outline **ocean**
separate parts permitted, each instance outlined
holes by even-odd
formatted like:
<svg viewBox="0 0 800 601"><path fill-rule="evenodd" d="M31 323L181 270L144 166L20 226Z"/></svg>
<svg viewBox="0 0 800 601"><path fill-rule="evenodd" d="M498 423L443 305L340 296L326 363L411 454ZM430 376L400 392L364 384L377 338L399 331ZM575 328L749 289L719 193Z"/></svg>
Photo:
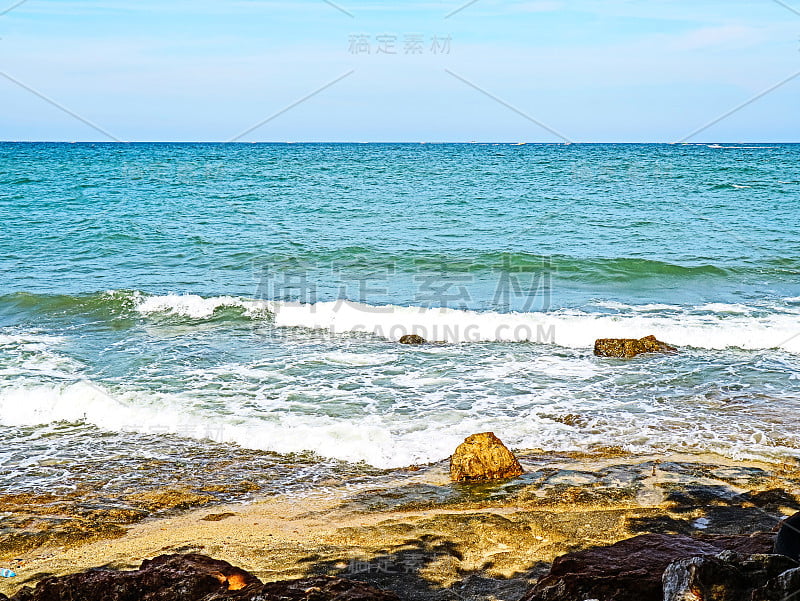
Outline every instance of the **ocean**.
<svg viewBox="0 0 800 601"><path fill-rule="evenodd" d="M800 145L772 144L605 145L569 144L120 144L2 143L0 158L0 492L100 490L107 500L168 483L210 491L210 482L233 477L249 484L218 493L229 499L254 492L318 490L336 480L380 477L388 470L443 460L469 434L492 430L512 448L562 451L617 446L631 452L702 453L779 463L800 457L800 236ZM681 349L679 353L620 360L593 357L593 341L601 337L639 337L651 334ZM397 344L406 333L418 333L432 343L418 347Z"/></svg>

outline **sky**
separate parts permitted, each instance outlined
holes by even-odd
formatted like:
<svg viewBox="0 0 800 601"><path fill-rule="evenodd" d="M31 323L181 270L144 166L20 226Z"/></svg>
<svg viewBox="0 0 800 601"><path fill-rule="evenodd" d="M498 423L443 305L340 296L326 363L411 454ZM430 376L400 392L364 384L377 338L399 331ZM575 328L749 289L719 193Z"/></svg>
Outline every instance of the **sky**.
<svg viewBox="0 0 800 601"><path fill-rule="evenodd" d="M677 142L800 142L800 0L458 0L389 2L358 0L160 0L0 0L0 140L102 141L411 142Z"/></svg>

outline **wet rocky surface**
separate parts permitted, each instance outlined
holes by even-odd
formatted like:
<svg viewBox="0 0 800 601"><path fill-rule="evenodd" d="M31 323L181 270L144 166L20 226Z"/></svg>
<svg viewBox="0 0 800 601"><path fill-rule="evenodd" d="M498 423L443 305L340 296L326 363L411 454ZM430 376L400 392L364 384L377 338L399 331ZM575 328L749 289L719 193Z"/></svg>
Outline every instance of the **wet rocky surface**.
<svg viewBox="0 0 800 601"><path fill-rule="evenodd" d="M762 552L772 546L775 528L785 516L800 508L796 495L800 479L796 466L768 466L749 464L722 464L682 457L671 460L635 457L612 448L593 453L524 453L519 455L526 474L501 482L460 484L420 482L355 493L327 516L334 522L348 515L380 513L386 518L375 524L341 527L325 540L330 544L296 560L306 572L344 575L396 591L402 599L433 601L453 599L518 601L548 569L555 559L567 553L605 546L643 534L699 540L710 537L758 537L752 550ZM737 545L716 541L715 553Z"/></svg>
<svg viewBox="0 0 800 601"><path fill-rule="evenodd" d="M554 562L549 572L526 593L522 601L572 601L576 599L591 599L621 601L661 601L663 594L663 574L671 565L696 556L713 556L726 551L735 551L751 554L769 553L773 546L775 536L767 532L748 536L694 536L654 534L640 535L608 546L592 548L559 556ZM796 564L792 560L785 559L786 570Z"/></svg>
<svg viewBox="0 0 800 601"><path fill-rule="evenodd" d="M330 576L358 581L395 592L400 599L419 601L472 600L519 601L561 555L614 544L641 535L668 535L700 540L709 536L771 536L781 519L800 509L800 466L727 461L713 456L634 456L612 446L587 453L550 453L535 451L517 454L525 473L515 478L491 482L451 483L447 462L384 474L359 487L340 486L333 502L322 504L297 498L295 515L282 516L278 527L265 521L277 512L251 507L216 509L216 500L188 499L188 507L201 503L204 510L188 514L180 533L164 520L162 539L138 546L136 557L147 557L149 552L196 552L231 561L266 581L313 576ZM65 552L49 545L20 557L20 579L14 584L0 581L0 591L10 594L23 583L33 585L49 571L68 574L66 567L47 564ZM171 512L182 512L183 494L165 494L165 489L137 498L133 510L147 512L152 503L172 507ZM117 567L133 568L132 559L117 543L104 549ZM191 495L210 494L200 490Z"/></svg>
<svg viewBox="0 0 800 601"><path fill-rule="evenodd" d="M396 595L351 580L323 576L264 584L255 576L226 562L197 554L175 554L161 556L143 562L137 570L94 569L64 576L47 578L39 582L34 588L25 587L10 598L0 593L0 601L127 601L222 601L226 600L247 601L399 601Z"/></svg>
<svg viewBox="0 0 800 601"><path fill-rule="evenodd" d="M44 484L19 485L13 478L13 467L0 468L0 484L5 476L10 483L0 488L0 561L12 559L23 553L48 545L74 545L97 539L123 536L131 525L150 517L165 517L197 508L235 502L244 502L268 495L298 492L315 486L334 486L379 476L385 472L364 466L354 466L335 461L325 462L314 456L289 456L243 449L206 441L199 443L173 437L147 437L147 456L114 452L120 442L115 437L108 436L108 441L101 436L96 444L109 443L109 453L102 458L71 462L45 462L41 465L25 466L29 480L38 472Z"/></svg>

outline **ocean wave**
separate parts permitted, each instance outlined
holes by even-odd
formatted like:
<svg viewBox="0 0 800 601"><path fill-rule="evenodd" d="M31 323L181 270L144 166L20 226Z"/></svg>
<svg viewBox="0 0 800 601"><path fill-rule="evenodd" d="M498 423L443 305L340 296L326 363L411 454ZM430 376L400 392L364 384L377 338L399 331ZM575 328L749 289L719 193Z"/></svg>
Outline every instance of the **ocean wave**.
<svg viewBox="0 0 800 601"><path fill-rule="evenodd" d="M71 311L82 315L97 314L111 318L190 321L233 320L270 324L279 328L301 328L326 332L332 335L357 334L397 341L406 334L417 334L432 342L455 343L526 342L573 348L591 348L595 339L613 337L639 337L652 334L673 345L706 349L782 350L800 354L800 310L792 297L751 307L740 303L706 303L695 306L672 305L660 303L628 304L606 301L595 302L596 311L563 309L537 312L503 312L393 305L375 305L344 300L309 303L268 301L232 296L205 297L189 294L152 295L136 291L110 291L85 297L12 295L14 301L46 306L47 311ZM40 335L28 338L28 344L45 344L51 337ZM17 339L0 336L0 345Z"/></svg>
<svg viewBox="0 0 800 601"><path fill-rule="evenodd" d="M575 257L557 254L547 255L517 251L513 252L486 251L480 252L465 250L446 253L425 252L417 250L400 254L356 246L350 246L340 249L310 253L301 251L285 255L271 255L256 262L266 270L277 273L290 273L320 270L329 272L333 270L345 277L372 272L391 274L410 274L443 273L450 274L513 273L538 272L548 270L562 278L601 282L609 278L616 280L620 278L639 279L670 276L674 277L724 276L743 268L739 266L733 268L698 262L682 264L636 257ZM760 265L758 273L763 273L764 266Z"/></svg>
<svg viewBox="0 0 800 601"><path fill-rule="evenodd" d="M595 313L573 310L526 313L505 313L390 305L372 305L348 301L322 302L311 304L253 300L230 297L201 298L196 295L139 296L136 310L146 315L160 312L194 318L211 317L221 308L237 307L253 319L269 319L276 327L320 330L335 334L367 334L395 342L407 334L417 334L432 342L455 343L502 342L529 342L573 348L590 348L596 338L619 337L639 337L652 334L673 345L716 350L730 348L753 350L779 349L800 354L800 329L797 310L775 307L771 313L762 307L749 307L739 304L708 303L694 307L686 307L656 304L638 305L604 304L615 309L616 313Z"/></svg>
<svg viewBox="0 0 800 601"><path fill-rule="evenodd" d="M366 346L336 339L330 344L299 345L286 351L290 361L270 362L260 357L201 365L179 362L159 375L145 369L124 378L93 376L90 366L68 356L71 341L38 333L9 333L0 338L3 367L0 371L0 426L25 429L60 423L89 425L108 432L207 440L282 454L306 453L384 468L441 461L467 436L477 431L496 430L516 449L583 450L612 441L634 452L672 451L713 452L734 458L780 460L800 455L800 440L792 428L796 391L785 389L786 400L770 399L766 408L752 391L734 392L741 379L737 374L723 389L682 383L684 369L702 369L715 359L687 352L661 361L609 363L590 354L591 339L608 325L624 323L633 328L654 326L652 315L633 311L619 320L606 315L558 315L557 342L584 350L482 346L430 345L413 350L373 340ZM737 314L716 315L705 308L692 326L659 316L678 329L662 333L665 339L691 334L704 343L720 322L739 324L750 318ZM331 317L313 307L293 307L290 314L275 305L269 321L303 321L307 309L315 319ZM175 308L197 315L190 303L165 297L142 297L141 306L171 311ZM449 310L446 319L534 319L535 315L492 315ZM419 308L397 308L399 313L369 313L389 324L421 315ZM583 426L569 426L559 417L580 414ZM226 309L237 304L227 296L216 300ZM217 303L212 299L203 299L204 315ZM748 359L733 359L732 367L755 364ZM750 411L736 411L736 403L746 403ZM280 339L291 346L292 336L284 335ZM774 362L758 369L776 370ZM359 312L364 307L350 306L345 310ZM596 332L588 327L598 319Z"/></svg>
<svg viewBox="0 0 800 601"><path fill-rule="evenodd" d="M736 459L779 461L800 455L800 440L774 439L767 423L728 417L709 420L700 407L665 408L647 400L640 401L635 420L631 418L630 403L605 398L602 412L586 411L592 406L546 393L547 403L516 399L514 405L492 398L474 400L471 409L445 409L423 412L392 411L350 412L342 417L288 410L258 415L233 415L226 412L198 409L188 393L181 395L154 394L144 390L113 390L84 379L77 382L45 385L20 384L0 388L0 425L8 427L42 426L55 423L87 424L108 432L177 437L211 441L282 454L307 453L386 469L442 461L465 437L477 431L497 430L509 446L516 449L540 448L555 451L584 450L608 444L609 439L633 452L713 452ZM410 373L398 386L413 388L413 394L423 394L426 387L452 386L452 380L441 378L418 381ZM557 416L575 412L584 415L585 424L577 428L563 423Z"/></svg>
<svg viewBox="0 0 800 601"><path fill-rule="evenodd" d="M205 298L198 295L182 295L172 294L160 296L147 296L136 292L133 297L136 311L145 315L158 313L174 315L196 319L209 318L221 308L238 308L243 309L246 315L256 315L264 309L264 304L257 301L250 301L236 297L224 296Z"/></svg>
<svg viewBox="0 0 800 601"><path fill-rule="evenodd" d="M797 313L783 313L754 318L740 308L704 306L696 309L675 308L673 315L599 314L565 310L543 313L501 313L413 307L385 306L378 307L349 302L308 304L268 303L267 308L278 326L327 330L333 333L362 332L395 341L407 334L418 334L427 340L451 343L480 342L532 342L574 348L590 348L597 338L617 337L636 338L651 334L672 344L703 349L736 348L754 350L778 348L792 352L800 352L800 332Z"/></svg>

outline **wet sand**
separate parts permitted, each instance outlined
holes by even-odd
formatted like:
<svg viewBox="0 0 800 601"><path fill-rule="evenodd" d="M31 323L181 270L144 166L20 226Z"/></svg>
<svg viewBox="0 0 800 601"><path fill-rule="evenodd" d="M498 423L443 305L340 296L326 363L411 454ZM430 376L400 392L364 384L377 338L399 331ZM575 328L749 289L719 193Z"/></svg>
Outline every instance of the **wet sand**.
<svg viewBox="0 0 800 601"><path fill-rule="evenodd" d="M462 599L517 600L557 556L569 551L610 543L646 532L676 532L692 534L741 534L772 530L782 517L800 508L795 494L800 493L799 466L730 461L716 456L632 456L610 448L594 454L558 454L533 451L518 455L527 474L514 480L484 485L451 485L444 462L414 471L402 471L372 487L337 486L318 494L301 496L281 495L245 504L207 506L167 518L151 518L114 533L115 538L46 545L11 557L5 552L1 566L15 568L19 576L0 581L0 592L9 594L48 575L60 575L98 566L126 569L137 567L142 560L166 553L199 552L237 565L268 581L320 573L339 574L397 591L403 599L427 600Z"/></svg>

